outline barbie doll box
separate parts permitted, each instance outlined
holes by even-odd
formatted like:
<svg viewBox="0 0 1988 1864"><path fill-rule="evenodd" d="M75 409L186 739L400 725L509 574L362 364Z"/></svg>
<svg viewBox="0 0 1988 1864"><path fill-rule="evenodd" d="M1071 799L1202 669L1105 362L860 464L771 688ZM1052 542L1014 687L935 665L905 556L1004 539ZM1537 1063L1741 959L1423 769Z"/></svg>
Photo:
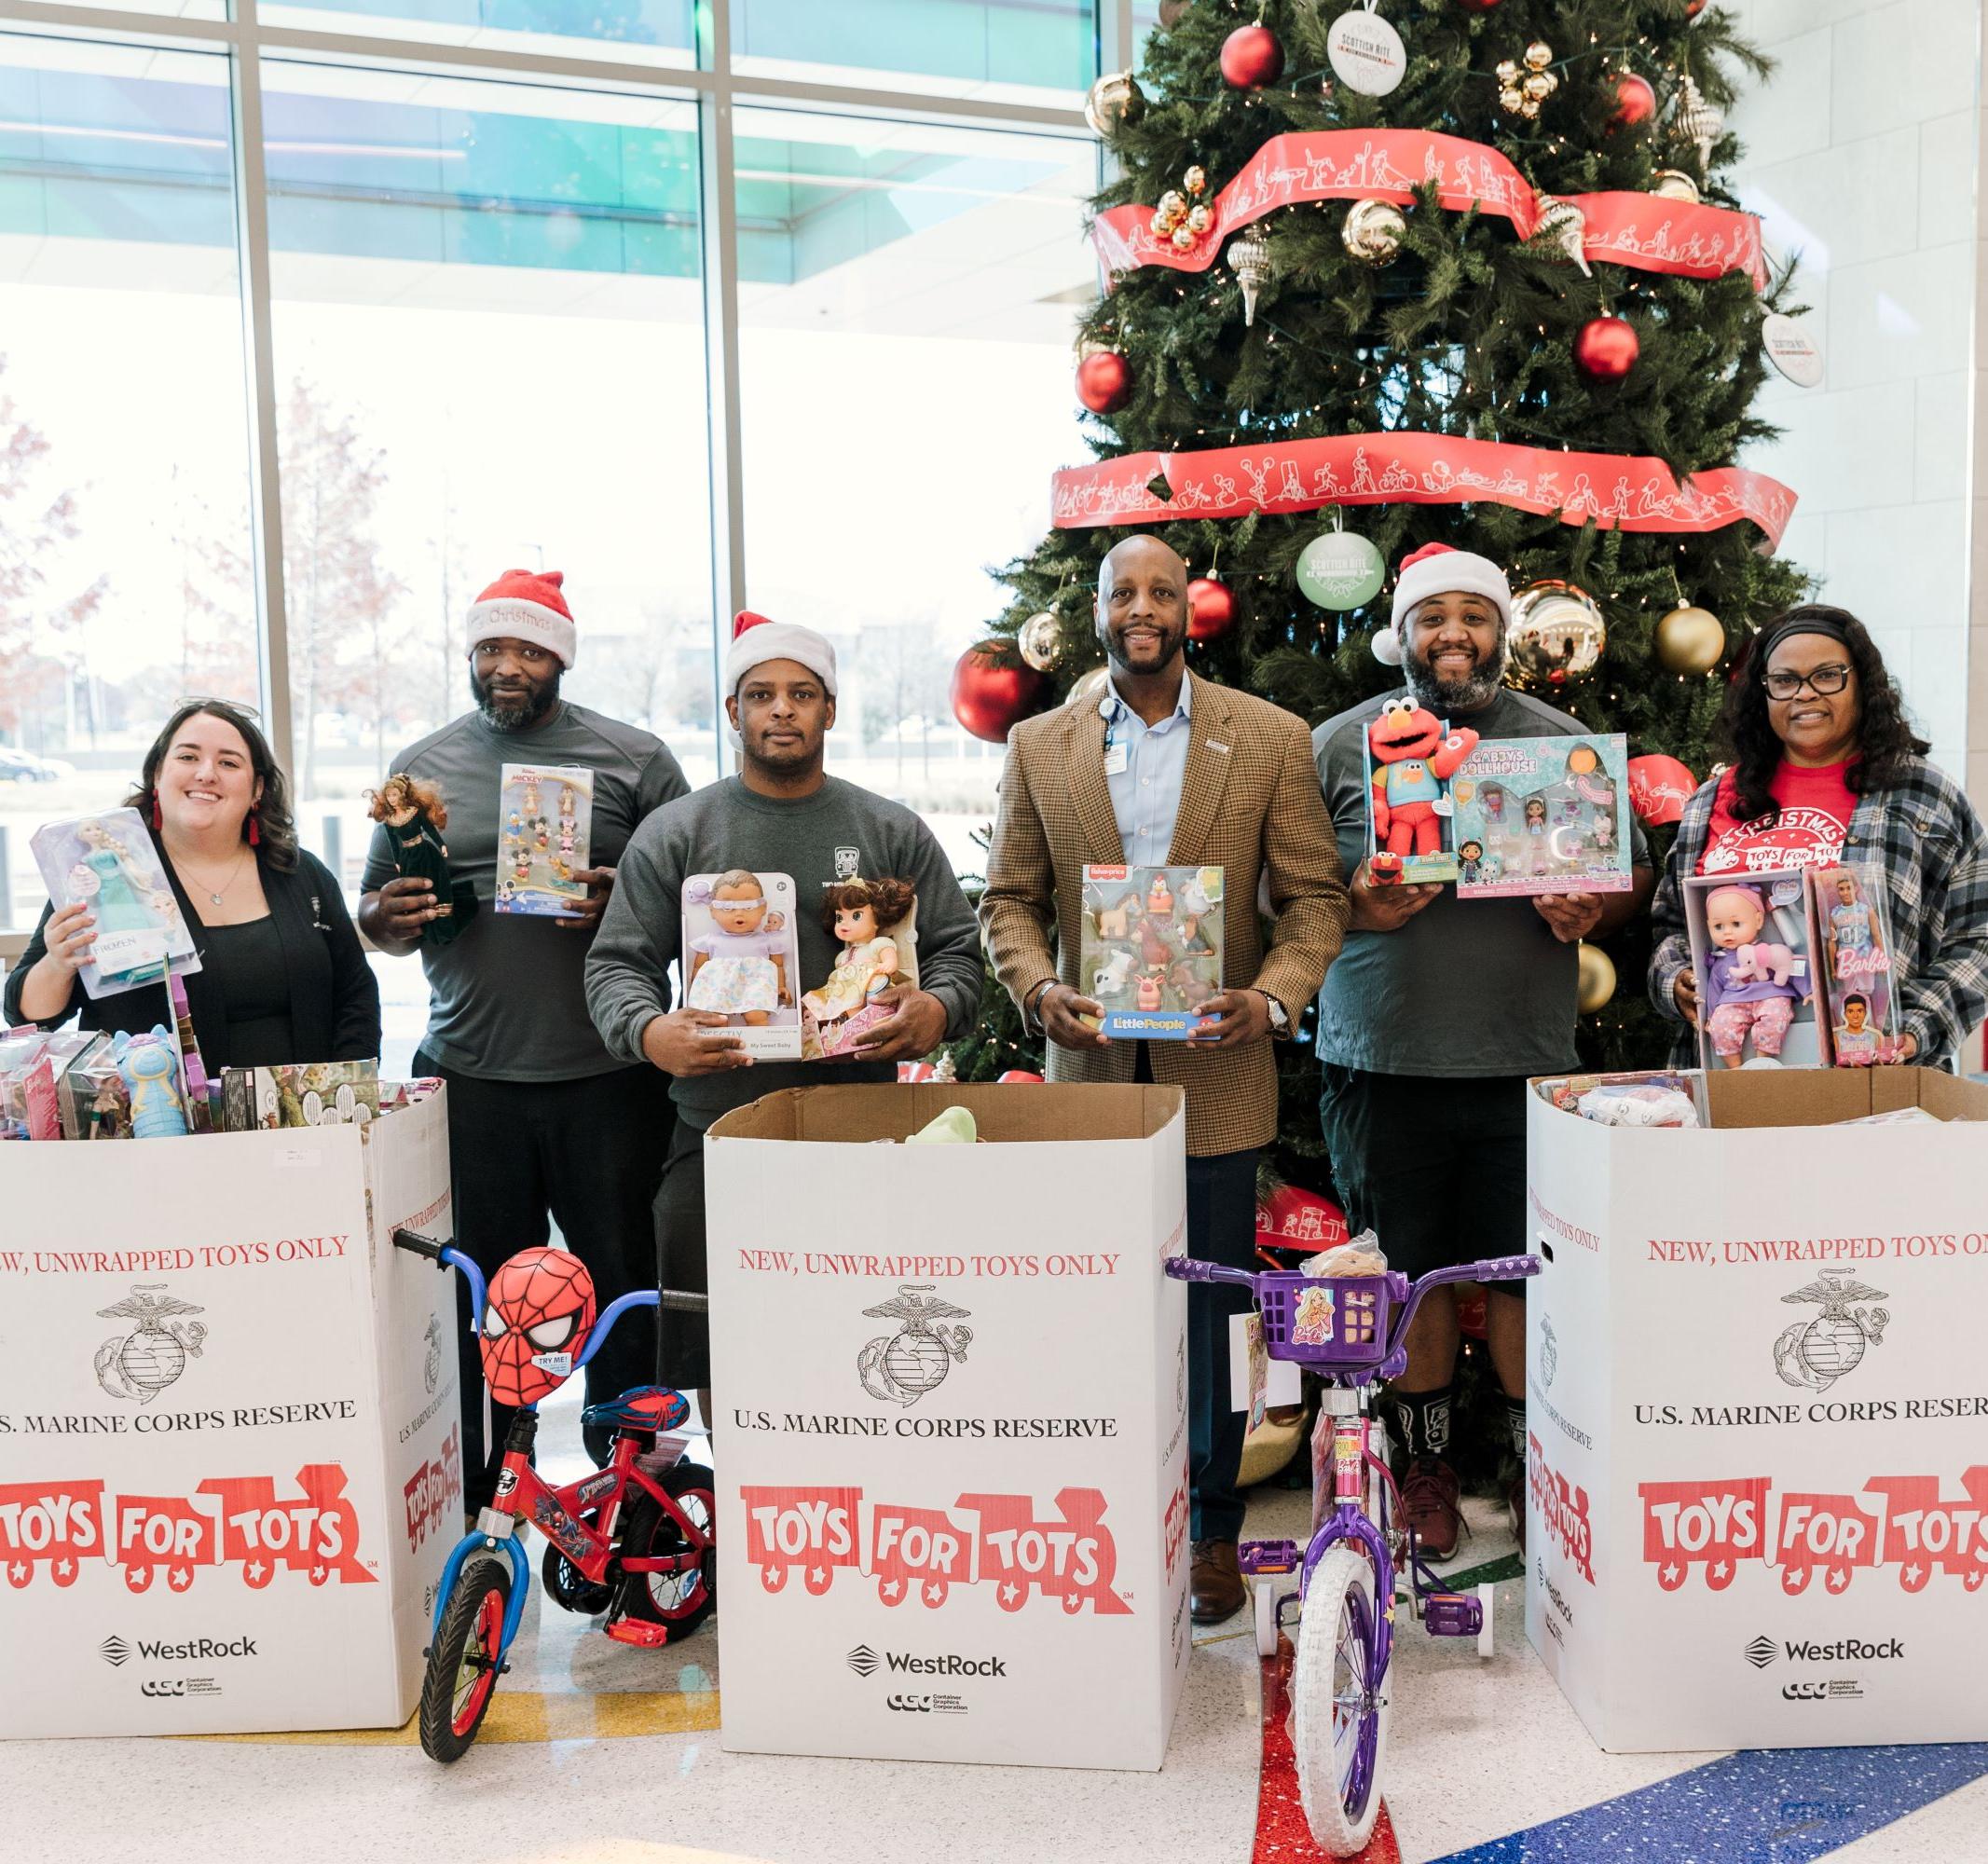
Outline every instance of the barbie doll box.
<svg viewBox="0 0 1988 1864"><path fill-rule="evenodd" d="M1816 961L1804 869L1688 877L1682 886L1699 1007L1697 1025L1700 1065L1709 1073L1770 1062L1782 1066L1816 1066L1823 1063L1816 1001L1821 972Z"/></svg>
<svg viewBox="0 0 1988 1864"><path fill-rule="evenodd" d="M1827 1056L1839 1068L1889 1064L1897 1060L1900 1038L1899 1005L1894 984L1891 938L1885 910L1885 879L1882 870L1839 866L1808 870L1814 949L1818 957L1820 1029Z"/></svg>
<svg viewBox="0 0 1988 1864"><path fill-rule="evenodd" d="M502 765L494 907L499 913L578 918L577 904L587 897L588 884L573 876L590 866L589 846L594 773L582 766L542 766L508 763Z"/></svg>
<svg viewBox="0 0 1988 1864"><path fill-rule="evenodd" d="M78 972L89 997L100 998L159 980L165 968L176 972L200 969L199 957L155 846L137 810L125 808L43 825L30 840L49 899L57 909L87 903L96 922L92 960Z"/></svg>
<svg viewBox="0 0 1988 1864"><path fill-rule="evenodd" d="M1598 735L1483 741L1467 756L1452 782L1460 897L1482 898L1518 895L1620 892L1631 889L1626 738L1621 735Z"/></svg>
<svg viewBox="0 0 1988 1864"><path fill-rule="evenodd" d="M1543 1270L1527 1288L1528 1636L1600 1747L1613 1752L1980 1741L1988 1737L1980 1654L1988 1647L1988 1503L1979 1314L1988 1240L1981 1193L1988 1086L1917 1067L1741 1069L1717 1068L1703 1082L1709 1124L1671 1129L1603 1124L1528 1094L1528 1243ZM1909 1112L1913 1122L1847 1126L1842 1122Z"/></svg>
<svg viewBox="0 0 1988 1864"><path fill-rule="evenodd" d="M688 876L682 885L683 931L680 961L686 1007L724 1017L723 1034L740 1038L747 1053L758 1060L800 1060L803 1053L794 882L788 874L737 870Z"/></svg>
<svg viewBox="0 0 1988 1864"><path fill-rule="evenodd" d="M1200 1013L1203 1005L1222 990L1224 875L1221 867L1138 867L1090 865L1083 872L1084 916L1080 944L1079 991L1103 1006L1102 1031L1108 1036L1185 1041L1213 1020Z"/></svg>
<svg viewBox="0 0 1988 1864"><path fill-rule="evenodd" d="M706 1139L713 1386L721 1394L719 1534L723 1746L744 1751L1151 1771L1161 1765L1188 1655L1185 1286L1161 1271L1185 1237L1184 1101L1179 1090L1148 1086L849 1084L774 1092L715 1121ZM971 1113L980 1144L902 1144L943 1112Z"/></svg>

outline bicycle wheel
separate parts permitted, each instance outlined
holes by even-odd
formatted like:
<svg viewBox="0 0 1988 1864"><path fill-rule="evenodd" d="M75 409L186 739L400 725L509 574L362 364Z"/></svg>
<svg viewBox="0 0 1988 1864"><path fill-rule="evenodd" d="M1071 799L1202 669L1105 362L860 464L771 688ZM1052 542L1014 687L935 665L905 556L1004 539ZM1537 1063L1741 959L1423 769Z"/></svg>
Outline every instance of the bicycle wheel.
<svg viewBox="0 0 1988 1864"><path fill-rule="evenodd" d="M428 1654L418 1720L421 1747L432 1759L447 1764L456 1761L473 1744L492 1696L500 1670L501 1629L512 1585L512 1573L506 1560L485 1557L469 1561L459 1573Z"/></svg>
<svg viewBox="0 0 1988 1864"><path fill-rule="evenodd" d="M1380 1786L1390 1709L1384 1690L1369 1694L1368 1684L1377 1636L1373 1569L1367 1558L1349 1546L1329 1549L1314 1569L1303 1603L1291 1685L1295 1762L1308 1821L1320 1847L1334 1857L1353 1857L1366 1844L1381 1802Z"/></svg>
<svg viewBox="0 0 1988 1864"><path fill-rule="evenodd" d="M689 1637L714 1609L717 1569L715 1545L709 1543L716 1514L710 1473L698 1465L679 1462L654 1478L671 1496L707 1543L701 1562L677 1571L627 1571L620 1606L629 1616L668 1625L670 1643ZM679 1525L647 1492L638 1489L631 1496L619 1550L621 1559L669 1557L686 1553L690 1547Z"/></svg>

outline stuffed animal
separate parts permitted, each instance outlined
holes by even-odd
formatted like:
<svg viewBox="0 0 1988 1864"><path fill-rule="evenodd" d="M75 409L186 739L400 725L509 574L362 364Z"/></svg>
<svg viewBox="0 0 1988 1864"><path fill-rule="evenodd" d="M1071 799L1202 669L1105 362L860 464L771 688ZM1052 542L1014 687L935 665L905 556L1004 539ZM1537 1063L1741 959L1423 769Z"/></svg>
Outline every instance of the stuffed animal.
<svg viewBox="0 0 1988 1864"><path fill-rule="evenodd" d="M1479 741L1479 733L1464 728L1444 733L1442 722L1425 709L1398 699L1386 705L1368 728L1368 746L1379 767L1371 786L1375 838L1392 855L1427 857L1441 853L1441 818L1453 812L1446 786Z"/></svg>

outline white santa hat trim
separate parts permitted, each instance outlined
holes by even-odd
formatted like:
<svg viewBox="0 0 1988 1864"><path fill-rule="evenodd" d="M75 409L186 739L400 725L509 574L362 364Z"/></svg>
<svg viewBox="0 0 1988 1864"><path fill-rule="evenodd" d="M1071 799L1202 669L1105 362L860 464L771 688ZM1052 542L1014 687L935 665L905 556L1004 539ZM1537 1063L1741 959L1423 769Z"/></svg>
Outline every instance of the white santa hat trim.
<svg viewBox="0 0 1988 1864"><path fill-rule="evenodd" d="M575 664L577 649L576 629L561 591L563 573L509 569L481 594L467 611L468 641L472 652L480 640L512 637L547 650L569 669Z"/></svg>
<svg viewBox="0 0 1988 1864"><path fill-rule="evenodd" d="M1402 624L1419 604L1435 596L1449 593L1475 594L1494 605L1502 624L1508 626L1511 619L1511 592L1505 573L1488 557L1433 542L1410 555L1402 562L1393 596L1390 624L1377 632L1371 646L1376 657L1388 665L1400 665L1403 653Z"/></svg>
<svg viewBox="0 0 1988 1864"><path fill-rule="evenodd" d="M829 698L836 697L838 680L835 650L823 635L800 624L775 622L751 611L742 611L735 617L734 637L725 663L726 692L734 697L747 674L756 666L776 659L792 660L818 676Z"/></svg>

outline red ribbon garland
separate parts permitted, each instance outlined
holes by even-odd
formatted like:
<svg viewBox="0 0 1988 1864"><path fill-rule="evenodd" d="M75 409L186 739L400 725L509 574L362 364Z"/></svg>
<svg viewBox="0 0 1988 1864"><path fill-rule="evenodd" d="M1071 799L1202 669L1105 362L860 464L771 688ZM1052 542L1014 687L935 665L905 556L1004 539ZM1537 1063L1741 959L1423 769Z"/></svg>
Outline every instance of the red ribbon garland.
<svg viewBox="0 0 1988 1864"><path fill-rule="evenodd" d="M1213 199L1213 226L1186 252L1151 229L1152 207L1130 205L1109 210L1093 224L1093 239L1105 276L1151 265L1197 273L1213 264L1227 235L1288 204L1336 199L1378 199L1407 205L1419 188L1434 183L1440 205L1452 210L1473 209L1509 219L1521 239L1531 239L1539 225L1542 199L1511 161L1494 149L1461 138L1415 130L1346 130L1273 136ZM1641 192L1604 192L1563 197L1585 216L1584 249L1587 257L1644 270L1706 278L1741 270L1763 290L1767 277L1759 219L1748 213Z"/></svg>
<svg viewBox="0 0 1988 1864"><path fill-rule="evenodd" d="M1709 532L1744 519L1756 524L1765 535L1767 554L1777 548L1797 502L1793 490L1762 473L1726 467L1694 473L1681 485L1660 459L1580 452L1399 432L1180 453L1140 452L1056 473L1052 487L1053 524L1063 529L1316 510L1334 505L1491 502L1560 518L1563 523L1641 532ZM1149 486L1162 477L1172 496L1161 500Z"/></svg>

